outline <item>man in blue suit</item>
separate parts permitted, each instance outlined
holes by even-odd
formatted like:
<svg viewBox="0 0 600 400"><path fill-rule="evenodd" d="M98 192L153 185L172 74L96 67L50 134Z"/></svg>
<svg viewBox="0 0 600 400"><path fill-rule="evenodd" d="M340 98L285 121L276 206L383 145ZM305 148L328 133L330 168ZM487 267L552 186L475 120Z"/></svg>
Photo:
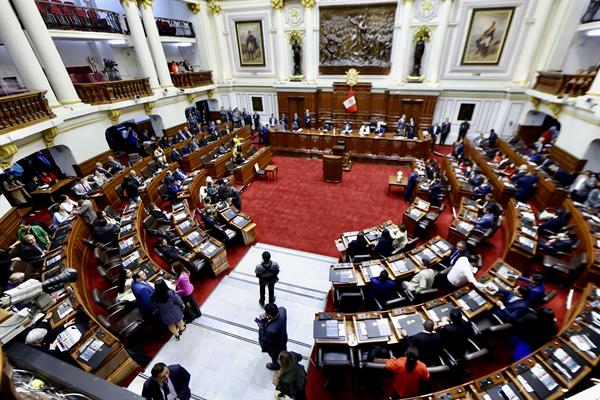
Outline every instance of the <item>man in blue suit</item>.
<svg viewBox="0 0 600 400"><path fill-rule="evenodd" d="M492 210L488 207L484 210L484 214L481 217L474 221L477 229L482 231L486 231L488 229L493 227L495 222L495 215L490 211Z"/></svg>
<svg viewBox="0 0 600 400"><path fill-rule="evenodd" d="M371 288L370 295L373 302L376 300L381 304L396 297L396 284L393 280L389 279L389 275L387 271L383 270L380 273L379 277L375 277L371 279Z"/></svg>
<svg viewBox="0 0 600 400"><path fill-rule="evenodd" d="M452 151L452 156L453 156L458 159L462 159L464 155L464 145L462 139L459 139L456 143L455 141L454 147Z"/></svg>
<svg viewBox="0 0 600 400"><path fill-rule="evenodd" d="M142 395L146 400L166 400L170 399L187 400L191 399L191 391L189 387L190 375L188 371L179 364L167 365L163 363L156 363L151 371L151 377L145 381L143 386Z"/></svg>
<svg viewBox="0 0 600 400"><path fill-rule="evenodd" d="M294 113L294 115L292 119L292 130L298 130L300 127L300 119L297 113Z"/></svg>
<svg viewBox="0 0 600 400"><path fill-rule="evenodd" d="M274 114L271 114L270 118L269 119L269 126L274 126L278 124L277 118L275 118Z"/></svg>
<svg viewBox="0 0 600 400"><path fill-rule="evenodd" d="M477 199L483 198L488 194L492 192L492 187L487 178L485 177L484 177L481 184L473 190L473 197Z"/></svg>
<svg viewBox="0 0 600 400"><path fill-rule="evenodd" d="M305 125L306 129L311 129L312 127L312 122L311 115L308 109L305 110L304 117Z"/></svg>
<svg viewBox="0 0 600 400"><path fill-rule="evenodd" d="M464 241L461 241L457 242L456 247L451 254L449 258L449 266L453 266L460 257L469 257L469 252L466 247L466 243Z"/></svg>
<svg viewBox="0 0 600 400"><path fill-rule="evenodd" d="M405 201L410 202L412 198L413 193L419 181L419 177L417 172L416 171L412 171L409 176L405 192Z"/></svg>
<svg viewBox="0 0 600 400"><path fill-rule="evenodd" d="M150 283L146 282L146 273L140 270L133 274L133 280L131 284L131 290L135 297L137 305L145 320L150 319L157 309L157 306L152 302L151 297L154 292L154 287Z"/></svg>
<svg viewBox="0 0 600 400"><path fill-rule="evenodd" d="M505 297L503 301L499 300L496 303L496 307L493 312L496 315L506 322L514 322L528 313L530 304L529 300L530 290L528 286L517 286L516 291L501 290L497 293Z"/></svg>
<svg viewBox="0 0 600 400"><path fill-rule="evenodd" d="M516 180L517 192L515 193L515 197L518 201L523 202L527 202L535 192L535 187L537 184L539 179L536 175L532 174L525 174L525 175Z"/></svg>

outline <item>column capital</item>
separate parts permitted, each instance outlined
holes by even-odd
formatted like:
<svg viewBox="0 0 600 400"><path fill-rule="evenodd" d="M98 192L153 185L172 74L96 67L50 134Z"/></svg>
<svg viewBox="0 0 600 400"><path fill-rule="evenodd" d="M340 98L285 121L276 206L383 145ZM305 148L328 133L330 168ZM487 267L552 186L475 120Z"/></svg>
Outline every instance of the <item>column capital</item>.
<svg viewBox="0 0 600 400"><path fill-rule="evenodd" d="M57 127L54 127L47 129L42 132L42 137L45 144L47 148L49 148L55 145L54 140L58 135L58 129Z"/></svg>
<svg viewBox="0 0 600 400"><path fill-rule="evenodd" d="M219 15L220 14L222 9L220 5L216 2L219 0L211 0L208 6L209 11L213 14Z"/></svg>
<svg viewBox="0 0 600 400"><path fill-rule="evenodd" d="M137 3L139 7L143 7L145 9L152 8L152 6L153 0L137 0Z"/></svg>
<svg viewBox="0 0 600 400"><path fill-rule="evenodd" d="M200 4L196 3L187 3L187 6L190 11L195 15L199 13L201 9L201 8Z"/></svg>
<svg viewBox="0 0 600 400"><path fill-rule="evenodd" d="M271 5L274 10L279 11L283 9L284 7L284 0L271 0Z"/></svg>
<svg viewBox="0 0 600 400"><path fill-rule="evenodd" d="M151 115L155 106L155 102L151 101L153 102L148 102L144 104L144 108L146 115Z"/></svg>
<svg viewBox="0 0 600 400"><path fill-rule="evenodd" d="M107 112L109 118L113 124L113 125L118 123L121 115L122 114L120 110L110 110Z"/></svg>
<svg viewBox="0 0 600 400"><path fill-rule="evenodd" d="M120 0L120 1L124 7L135 6L136 4L136 0Z"/></svg>
<svg viewBox="0 0 600 400"><path fill-rule="evenodd" d="M0 146L0 168L5 169L9 168L13 164L12 162L13 156L17 154L18 148L14 143L8 143Z"/></svg>
<svg viewBox="0 0 600 400"><path fill-rule="evenodd" d="M304 8L309 9L315 8L314 7L316 3L316 0L301 0L301 3Z"/></svg>

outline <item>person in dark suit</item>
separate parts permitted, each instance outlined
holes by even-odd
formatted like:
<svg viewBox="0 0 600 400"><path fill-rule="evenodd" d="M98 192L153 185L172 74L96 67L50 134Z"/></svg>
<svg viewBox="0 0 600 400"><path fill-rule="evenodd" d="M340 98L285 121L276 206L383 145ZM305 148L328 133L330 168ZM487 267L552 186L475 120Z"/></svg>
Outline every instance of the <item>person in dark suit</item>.
<svg viewBox="0 0 600 400"><path fill-rule="evenodd" d="M478 199L479 199L483 198L489 194L491 194L493 188L486 177L483 177L483 179L480 185L476 187L473 191L473 198Z"/></svg>
<svg viewBox="0 0 600 400"><path fill-rule="evenodd" d="M259 328L259 341L262 352L268 353L271 358L272 362L266 364L266 368L270 370L276 371L280 369L280 365L278 361L278 357L281 351L287 351L287 313L285 307L277 307L275 303L270 303L265 306L265 313L257 321Z"/></svg>
<svg viewBox="0 0 600 400"><path fill-rule="evenodd" d="M484 177L481 174L479 169L477 168L473 168L472 172L468 180L469 184L470 184L474 187L476 187L480 186L483 182Z"/></svg>
<svg viewBox="0 0 600 400"><path fill-rule="evenodd" d="M371 279L370 297L374 304L376 299L381 304L396 297L396 292L397 288L395 282L389 278L389 274L386 270L382 270L378 277L375 277Z"/></svg>
<svg viewBox="0 0 600 400"><path fill-rule="evenodd" d="M446 140L448 135L449 135L451 128L451 123L450 123L448 118L447 117L443 123L442 123L441 127L440 136L440 140L439 144L441 145L445 145Z"/></svg>
<svg viewBox="0 0 600 400"><path fill-rule="evenodd" d="M550 236L546 241L540 240L538 246L538 251L548 255L555 256L555 257L560 256L560 252L566 253L572 250L576 242L576 237L568 233L561 232L556 235Z"/></svg>
<svg viewBox="0 0 600 400"><path fill-rule="evenodd" d="M365 236L363 232L359 232L356 239L350 242L346 251L346 255L350 261L357 255L370 255L370 248Z"/></svg>
<svg viewBox="0 0 600 400"><path fill-rule="evenodd" d="M174 148L171 152L170 155L171 159L176 162L177 162L181 161L182 157L181 153L178 150Z"/></svg>
<svg viewBox="0 0 600 400"><path fill-rule="evenodd" d="M526 286L517 286L516 291L500 290L498 293L505 299L496 301L496 306L493 312L495 314L506 322L513 322L526 315L529 311L530 303L528 299L530 292L529 288Z"/></svg>
<svg viewBox="0 0 600 400"><path fill-rule="evenodd" d="M106 169L105 169L100 162L97 162L95 167L95 171L100 173L101 174L107 179L111 179L113 174Z"/></svg>
<svg viewBox="0 0 600 400"><path fill-rule="evenodd" d="M177 247L168 243L166 238L160 238L156 247L159 252L163 255L165 259L168 263L172 263L176 261L183 261L188 262L185 260L184 253Z"/></svg>
<svg viewBox="0 0 600 400"><path fill-rule="evenodd" d="M536 307L542 305L542 300L546 294L543 275L536 273L529 278L522 276L517 277L517 280L528 283L528 285L530 292L528 299L532 307Z"/></svg>
<svg viewBox="0 0 600 400"><path fill-rule="evenodd" d="M260 127L260 115L256 112L254 112L253 117L252 117L254 125L254 129L255 131L259 131Z"/></svg>
<svg viewBox="0 0 600 400"><path fill-rule="evenodd" d="M171 399L182 400L189 400L191 397L191 391L189 387L190 375L188 371L179 364L167 365L163 363L156 363L151 371L151 377L145 381L143 386L142 395L146 400L167 400Z"/></svg>
<svg viewBox="0 0 600 400"><path fill-rule="evenodd" d="M130 201L134 202L138 200L140 196L139 192L139 188L142 184L141 180L137 176L135 170L132 169L129 176L126 176L123 182L123 185L126 191L128 197Z"/></svg>
<svg viewBox="0 0 600 400"><path fill-rule="evenodd" d="M107 220L103 218L97 219L97 226L95 226L92 232L93 238L97 241L103 244L112 244L116 245L118 241L118 236L120 229L118 225L112 224L108 224Z"/></svg>
<svg viewBox="0 0 600 400"><path fill-rule="evenodd" d="M459 128L458 139L460 140L465 138L470 128L470 123L466 120L461 123Z"/></svg>
<svg viewBox="0 0 600 400"><path fill-rule="evenodd" d="M145 320L149 322L157 310L157 306L153 302L151 298L154 293L154 287L150 283L146 282L147 277L144 271L140 270L133 273L131 287L132 292L135 297L137 305Z"/></svg>
<svg viewBox="0 0 600 400"><path fill-rule="evenodd" d="M115 160L113 156L108 156L108 160L106 164L107 169L108 167L109 172L113 174L124 169L124 167L119 161Z"/></svg>
<svg viewBox="0 0 600 400"><path fill-rule="evenodd" d="M283 113L280 118L283 124L285 130L288 130L288 116L284 113Z"/></svg>
<svg viewBox="0 0 600 400"><path fill-rule="evenodd" d="M419 357L427 366L435 365L439 365L439 355L442 350L442 338L440 334L434 331L434 322L431 320L425 320L423 326L424 330L411 338L410 341L412 346L416 347L419 353Z"/></svg>
<svg viewBox="0 0 600 400"><path fill-rule="evenodd" d="M260 293L259 303L262 307L265 303L265 290L268 286L269 298L269 303L274 303L276 298L274 294L274 287L277 281L279 280L278 275L280 271L280 268L277 262L271 260L271 255L268 251L262 252L262 262L255 267L255 274L259 281L259 289Z"/></svg>
<svg viewBox="0 0 600 400"><path fill-rule="evenodd" d="M311 129L312 127L312 121L311 114L308 109L306 109L304 115L304 120L306 129Z"/></svg>
<svg viewBox="0 0 600 400"><path fill-rule="evenodd" d="M431 147L433 151L438 136L439 136L441 132L441 128L439 124L437 123L430 127L428 131L431 137Z"/></svg>
<svg viewBox="0 0 600 400"><path fill-rule="evenodd" d="M412 171L409 176L408 180L407 181L407 185L405 191L405 195L404 197L406 202L410 202L412 198L413 193L419 181L420 180L417 172L416 171Z"/></svg>
<svg viewBox="0 0 600 400"><path fill-rule="evenodd" d="M514 196L518 201L523 202L527 202L534 195L537 183L539 179L537 175L531 174L526 174L515 181L517 187L517 191Z"/></svg>
<svg viewBox="0 0 600 400"><path fill-rule="evenodd" d="M488 206L492 213L497 217L502 214L503 210L499 203L495 200L492 193L487 193L483 198L477 201L477 205L480 215Z"/></svg>
<svg viewBox="0 0 600 400"><path fill-rule="evenodd" d="M21 259L25 261L30 263L35 269L41 269L42 265L43 258L45 254L45 250L37 244L35 237L31 234L27 234L24 238L22 245L21 243L20 255Z"/></svg>
<svg viewBox="0 0 600 400"><path fill-rule="evenodd" d="M484 213L481 217L474 221L475 224L477 229L482 231L486 231L488 229L493 227L495 222L495 217L490 208L485 208Z"/></svg>
<svg viewBox="0 0 600 400"><path fill-rule="evenodd" d="M464 241L461 241L457 242L456 247L451 254L449 258L449 266L453 266L460 257L469 257L469 252L466 247L466 243Z"/></svg>
<svg viewBox="0 0 600 400"><path fill-rule="evenodd" d="M473 336L473 330L471 325L463 319L462 314L458 308L453 308L450 312L450 324L448 324L439 329L439 332L442 338L443 345L451 354L453 356L457 358L462 358L468 349L468 339Z"/></svg>
<svg viewBox="0 0 600 400"><path fill-rule="evenodd" d="M300 127L300 119L297 113L294 113L294 115L292 119L292 123L291 128L293 131L298 130Z"/></svg>
<svg viewBox="0 0 600 400"><path fill-rule="evenodd" d="M491 129L490 133L487 139L488 145L491 148L495 148L498 137L498 136L494 130L495 129Z"/></svg>
<svg viewBox="0 0 600 400"><path fill-rule="evenodd" d="M464 156L464 145L462 139L459 138L454 144L453 146L454 146L451 154L456 158L461 160Z"/></svg>
<svg viewBox="0 0 600 400"><path fill-rule="evenodd" d="M242 211L242 204L241 197L239 192L234 186L228 188L227 194L227 198L231 199L231 204L235 207L240 211Z"/></svg>
<svg viewBox="0 0 600 400"><path fill-rule="evenodd" d="M274 114L271 114L270 118L269 119L269 126L274 126L278 124L277 118L275 118Z"/></svg>
<svg viewBox="0 0 600 400"><path fill-rule="evenodd" d="M394 250L393 239L388 229L386 227L382 232L382 233L376 245L373 246L373 252L376 257L384 258L390 256Z"/></svg>

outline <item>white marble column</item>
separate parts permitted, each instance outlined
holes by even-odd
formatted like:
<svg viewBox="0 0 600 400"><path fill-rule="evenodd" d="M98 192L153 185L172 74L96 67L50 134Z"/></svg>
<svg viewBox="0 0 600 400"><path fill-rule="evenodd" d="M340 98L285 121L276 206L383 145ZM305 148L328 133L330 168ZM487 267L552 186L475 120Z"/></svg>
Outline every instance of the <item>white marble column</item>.
<svg viewBox="0 0 600 400"><path fill-rule="evenodd" d="M152 8L152 1L147 0L144 2L140 2L140 9L149 47L161 87L166 88L173 86L163 47L157 27Z"/></svg>
<svg viewBox="0 0 600 400"><path fill-rule="evenodd" d="M537 9L536 8L535 20L527 33L525 42L523 48L520 53L519 60L517 67L513 76L513 83L519 85L527 85L531 76L530 72L532 68L532 63L538 51L542 36L548 21L548 17L552 8L552 1L547 0L545 1L540 1L536 3Z"/></svg>
<svg viewBox="0 0 600 400"><path fill-rule="evenodd" d="M452 0L442 0L438 14L438 24L432 35L432 40L430 43L430 49L427 64L426 82L433 84L437 84L439 82L440 72L443 65L442 58L444 51L444 45L446 42L446 36L452 2Z"/></svg>
<svg viewBox="0 0 600 400"><path fill-rule="evenodd" d="M392 82L403 82L408 71L407 66L409 59L410 45L412 37L410 24L412 13L413 4L414 0L403 1L402 9L403 7L402 13L399 42L398 48L394 58L392 61Z"/></svg>
<svg viewBox="0 0 600 400"><path fill-rule="evenodd" d="M42 90L47 91L45 95L50 107L59 105L58 101L35 54L22 29L18 19L11 6L9 0L0 0L0 8L3 12L2 24L0 22L0 40L5 46L13 62L17 67L19 74L28 90Z"/></svg>
<svg viewBox="0 0 600 400"><path fill-rule="evenodd" d="M288 79L290 74L289 71L289 67L290 61L286 50L289 46L284 29L285 21L284 14L284 10L282 9L280 10L275 10L276 20L277 53L277 60L278 78L280 82L282 82Z"/></svg>
<svg viewBox="0 0 600 400"><path fill-rule="evenodd" d="M59 53L38 10L34 0L20 0L12 2L36 50L45 72L57 98L61 104L72 104L81 102L77 94L67 71ZM2 20L1 24L5 24L5 16L6 11L2 11Z"/></svg>
<svg viewBox="0 0 600 400"><path fill-rule="evenodd" d="M213 14L217 39L218 45L219 43L220 54L222 78L223 81L232 80L232 70L230 56L229 45L228 41L231 41L231 36L228 30L225 29L225 22L223 13L222 12L218 14Z"/></svg>
<svg viewBox="0 0 600 400"><path fill-rule="evenodd" d="M191 7L188 5L194 15L193 21L198 51L202 60L202 67L212 71L213 75L213 79L215 82L217 77L216 74L219 69L218 62L218 58L214 49L214 43L215 39L213 33L212 23L209 18L207 10L207 6L206 2L200 2Z"/></svg>
<svg viewBox="0 0 600 400"><path fill-rule="evenodd" d="M159 90L160 86L156 71L152 60L152 56L147 43L142 23L139 17L138 8L133 0L121 0L129 28L131 40L132 40L137 59L141 67L143 75L149 78L150 88Z"/></svg>
<svg viewBox="0 0 600 400"><path fill-rule="evenodd" d="M315 14L316 12L315 7L305 7L305 17L304 22L305 28L304 49L303 53L304 61L304 74L308 82L315 82L317 74L318 64L318 60L316 60L315 44L318 40L315 34L314 23L315 25Z"/></svg>

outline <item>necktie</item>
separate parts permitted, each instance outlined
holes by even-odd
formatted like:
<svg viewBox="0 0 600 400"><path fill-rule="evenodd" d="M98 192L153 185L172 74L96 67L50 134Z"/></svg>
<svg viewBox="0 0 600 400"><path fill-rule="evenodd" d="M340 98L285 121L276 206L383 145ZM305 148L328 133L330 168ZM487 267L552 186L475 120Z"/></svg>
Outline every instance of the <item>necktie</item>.
<svg viewBox="0 0 600 400"><path fill-rule="evenodd" d="M168 386L168 382L166 381L162 384L162 388L165 396L165 399L167 399L170 393L169 387Z"/></svg>

